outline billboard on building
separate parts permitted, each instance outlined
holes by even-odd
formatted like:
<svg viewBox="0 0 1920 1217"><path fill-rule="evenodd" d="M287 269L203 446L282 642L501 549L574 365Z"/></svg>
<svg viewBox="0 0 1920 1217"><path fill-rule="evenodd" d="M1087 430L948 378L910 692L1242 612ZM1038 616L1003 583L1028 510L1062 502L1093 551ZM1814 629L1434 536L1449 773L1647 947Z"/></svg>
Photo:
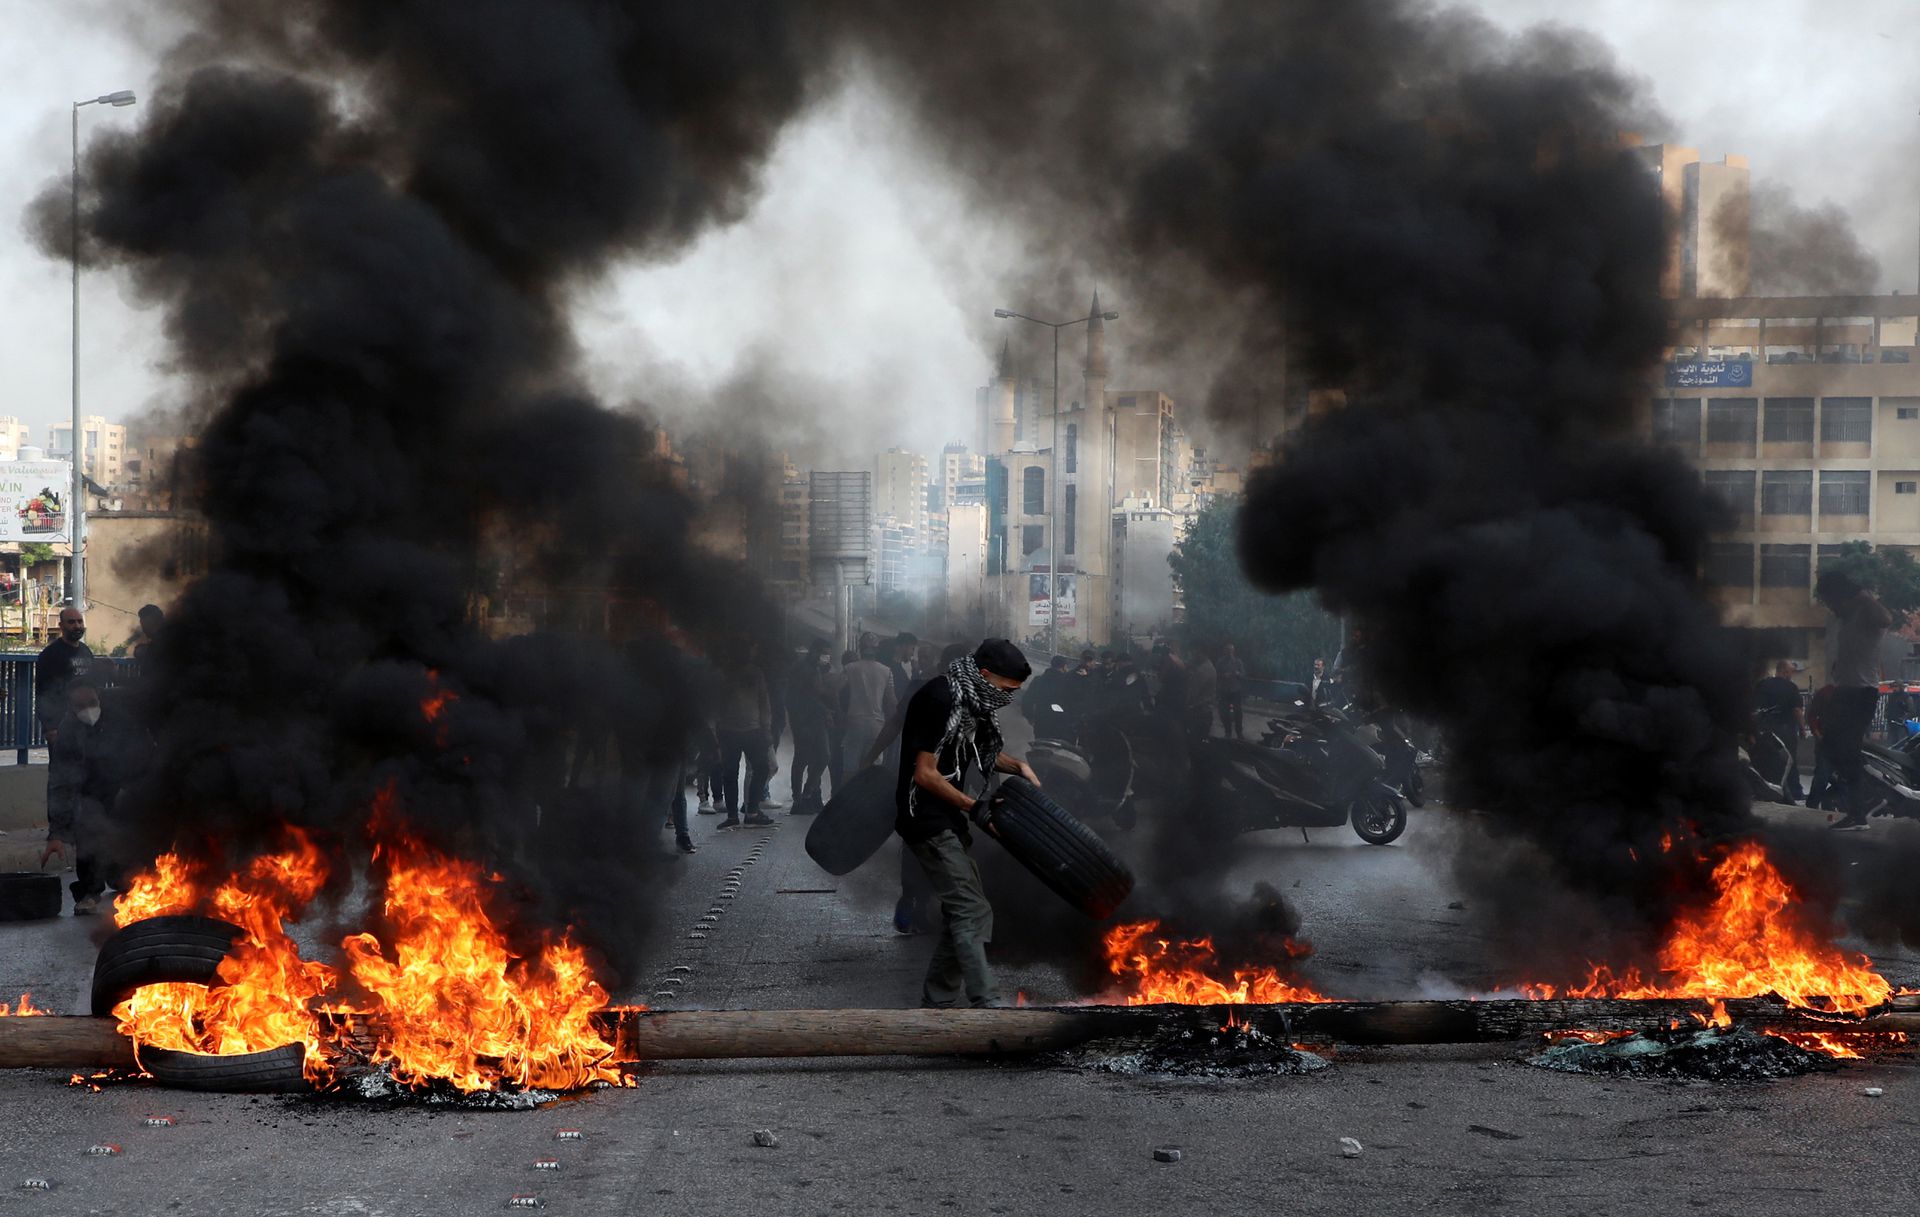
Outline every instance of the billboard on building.
<svg viewBox="0 0 1920 1217"><path fill-rule="evenodd" d="M1045 627L1050 623L1049 576L1043 572L1029 575L1029 616L1028 623L1030 627ZM1059 627L1063 629L1077 625L1076 611L1077 607L1075 583L1076 576L1062 573L1059 577Z"/></svg>
<svg viewBox="0 0 1920 1217"><path fill-rule="evenodd" d="M20 543L66 543L69 539L67 510L72 476L70 462L45 460L23 461L0 461L0 541Z"/></svg>

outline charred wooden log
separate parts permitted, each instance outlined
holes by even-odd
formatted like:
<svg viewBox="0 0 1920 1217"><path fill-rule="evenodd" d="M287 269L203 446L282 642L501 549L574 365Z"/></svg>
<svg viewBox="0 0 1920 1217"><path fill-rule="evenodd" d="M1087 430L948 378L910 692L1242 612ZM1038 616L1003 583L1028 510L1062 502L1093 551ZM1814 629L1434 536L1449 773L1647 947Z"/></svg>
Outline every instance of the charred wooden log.
<svg viewBox="0 0 1920 1217"><path fill-rule="evenodd" d="M1266 1006L1078 1006L975 1010L895 1010L659 1011L613 1008L596 1016L624 1061L897 1055L1009 1056L1061 1049L1101 1039L1123 1039L1183 1030L1209 1035L1231 1022L1253 1026L1273 1039L1364 1045L1462 1044L1530 1040L1564 1029L1653 1030L1694 1023L1707 1006L1698 1000L1573 999L1293 1004ZM133 1065L131 1045L109 1019L84 1016L0 1017L0 1068L89 1069ZM1819 1014L1769 999L1729 999L1723 1004L1734 1023L1764 1030L1887 1033L1920 1033L1920 999L1906 996L1864 1019Z"/></svg>

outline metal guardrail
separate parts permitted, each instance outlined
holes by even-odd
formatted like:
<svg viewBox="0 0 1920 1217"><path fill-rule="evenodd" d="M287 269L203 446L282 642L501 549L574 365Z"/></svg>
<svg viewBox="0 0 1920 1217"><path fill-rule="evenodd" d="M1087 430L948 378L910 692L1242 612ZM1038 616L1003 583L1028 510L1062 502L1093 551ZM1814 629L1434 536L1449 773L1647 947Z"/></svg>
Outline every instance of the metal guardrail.
<svg viewBox="0 0 1920 1217"><path fill-rule="evenodd" d="M38 652L0 652L0 690L4 690L4 700L0 700L0 748L11 746L15 751L17 764L27 764L30 751L47 745L37 714L34 672ZM132 661L123 657L96 657L101 682L108 687L120 684Z"/></svg>

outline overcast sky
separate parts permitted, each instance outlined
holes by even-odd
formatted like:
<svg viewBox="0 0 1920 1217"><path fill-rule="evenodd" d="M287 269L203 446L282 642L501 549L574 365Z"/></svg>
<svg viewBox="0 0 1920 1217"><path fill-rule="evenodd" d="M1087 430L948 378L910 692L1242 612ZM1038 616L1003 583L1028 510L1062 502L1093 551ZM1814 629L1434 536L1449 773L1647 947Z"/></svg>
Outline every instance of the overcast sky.
<svg viewBox="0 0 1920 1217"><path fill-rule="evenodd" d="M768 170L762 203L743 224L710 234L673 265L623 269L581 301L580 316L596 383L613 399L693 400L748 360L791 390L837 408L878 449L898 442L929 449L962 432L991 360L994 267L1013 243L917 165L915 151L869 95L842 96L788 131ZM1672 128L1644 134L1700 148L1710 159L1731 151L1749 156L1756 181L1785 185L1802 205L1830 201L1843 208L1881 267L1881 290L1915 290L1920 227L1920 2L1901 0L1487 0L1478 7L1504 26L1556 21L1598 35L1668 114ZM70 166L69 102L126 87L150 95L167 37L151 25L151 0L0 0L0 290L0 351L6 360L0 411L27 421L35 444L68 412L69 268L45 259L28 244L18 219L30 198ZM82 279L82 408L122 421L169 397L157 317L132 309L110 273ZM138 122L139 109L83 108L81 132ZM1117 325L1110 339L1118 376L1125 379L1125 327Z"/></svg>

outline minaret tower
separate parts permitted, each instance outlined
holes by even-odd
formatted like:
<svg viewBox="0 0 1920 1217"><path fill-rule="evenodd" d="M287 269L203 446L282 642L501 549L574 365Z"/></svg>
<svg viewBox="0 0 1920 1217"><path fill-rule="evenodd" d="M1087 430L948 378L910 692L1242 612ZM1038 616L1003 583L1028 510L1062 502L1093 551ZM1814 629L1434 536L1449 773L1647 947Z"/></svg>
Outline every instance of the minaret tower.
<svg viewBox="0 0 1920 1217"><path fill-rule="evenodd" d="M992 416L990 422L988 455L1003 455L1011 450L1016 439L1015 382L1009 344L1005 339L998 360Z"/></svg>

